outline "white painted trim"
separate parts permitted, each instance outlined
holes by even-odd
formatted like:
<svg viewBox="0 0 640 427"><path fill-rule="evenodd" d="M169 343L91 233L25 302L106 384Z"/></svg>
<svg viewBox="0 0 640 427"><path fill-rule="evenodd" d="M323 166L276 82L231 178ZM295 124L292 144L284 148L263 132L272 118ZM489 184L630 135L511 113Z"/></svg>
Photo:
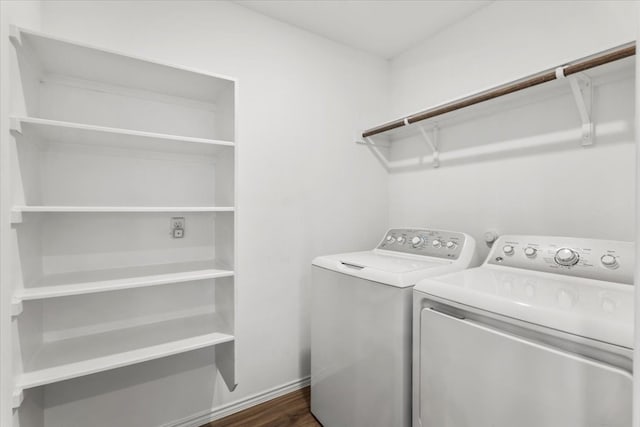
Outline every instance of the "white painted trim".
<svg viewBox="0 0 640 427"><path fill-rule="evenodd" d="M187 417L163 425L160 427L199 427L212 421L217 420L241 411L284 395L303 388L310 385L310 377L305 377L253 395L240 400Z"/></svg>
<svg viewBox="0 0 640 427"><path fill-rule="evenodd" d="M633 370L633 401L632 427L640 427L640 375L637 374L640 372L640 310L637 308L640 307L640 216L640 116L640 85L636 84L635 91L635 143L636 147L635 196L635 232L636 236L635 243L635 264L634 285L635 289L634 296L635 311L634 326L634 345ZM635 61L635 71L636 83L640 78L640 57L636 54ZM640 41L640 6L637 9L637 32L636 39Z"/></svg>

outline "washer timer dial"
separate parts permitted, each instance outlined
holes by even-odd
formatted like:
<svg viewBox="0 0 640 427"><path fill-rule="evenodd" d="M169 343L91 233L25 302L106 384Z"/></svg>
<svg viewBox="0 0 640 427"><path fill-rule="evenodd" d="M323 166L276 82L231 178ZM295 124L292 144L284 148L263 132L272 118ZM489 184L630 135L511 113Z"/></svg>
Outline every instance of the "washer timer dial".
<svg viewBox="0 0 640 427"><path fill-rule="evenodd" d="M562 248L557 250L554 259L557 264L564 266L572 266L578 263L580 257L578 253L574 250L569 248Z"/></svg>
<svg viewBox="0 0 640 427"><path fill-rule="evenodd" d="M425 240L423 237L419 236L416 236L412 238L411 243L414 248L418 248L424 245L425 244Z"/></svg>

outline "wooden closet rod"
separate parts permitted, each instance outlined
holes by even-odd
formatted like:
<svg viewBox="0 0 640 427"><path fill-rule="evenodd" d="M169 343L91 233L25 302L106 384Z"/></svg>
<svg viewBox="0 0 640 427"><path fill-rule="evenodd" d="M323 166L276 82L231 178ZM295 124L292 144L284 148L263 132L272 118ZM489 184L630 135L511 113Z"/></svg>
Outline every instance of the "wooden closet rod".
<svg viewBox="0 0 640 427"><path fill-rule="evenodd" d="M556 75L556 68L554 68L514 82L499 86L481 93L411 115L405 118L396 120L377 127L372 128L363 132L362 136L366 138L424 120L509 94L550 81L558 79ZM635 55L636 51L635 41L621 46L573 62L561 67L564 71L564 77Z"/></svg>

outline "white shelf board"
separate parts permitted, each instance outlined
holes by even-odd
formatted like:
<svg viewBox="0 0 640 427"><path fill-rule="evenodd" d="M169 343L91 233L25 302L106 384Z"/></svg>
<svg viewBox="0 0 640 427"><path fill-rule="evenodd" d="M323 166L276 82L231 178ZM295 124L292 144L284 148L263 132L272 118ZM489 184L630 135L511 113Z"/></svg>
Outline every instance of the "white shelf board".
<svg viewBox="0 0 640 427"><path fill-rule="evenodd" d="M74 272L44 276L29 287L15 291L13 299L14 303L31 300L37 300L76 295L123 290L128 289L155 286L207 279L230 277L234 275L233 270L224 269L214 260L193 262L140 266L114 269Z"/></svg>
<svg viewBox="0 0 640 427"><path fill-rule="evenodd" d="M40 141L51 141L65 143L92 145L103 145L121 148L158 151L165 151L195 154L207 154L214 155L223 150L228 150L233 148L235 143L227 141L163 134L125 129L107 127L76 123L30 117L11 117L11 129L27 136L35 136Z"/></svg>
<svg viewBox="0 0 640 427"><path fill-rule="evenodd" d="M145 213L182 212L186 213L191 212L234 212L234 207L198 206L186 206L182 207L178 206L164 207L136 206L14 206L12 210L15 213Z"/></svg>
<svg viewBox="0 0 640 427"><path fill-rule="evenodd" d="M177 206L165 207L135 206L13 206L11 213L11 224L18 224L24 221L22 217L23 213L39 213L43 214L52 213L219 213L234 212L234 207L198 206L187 206L181 207Z"/></svg>
<svg viewBox="0 0 640 427"><path fill-rule="evenodd" d="M96 373L228 342L233 341L235 337L227 332L227 327L216 314L212 313L167 321L80 337L45 343L35 355L31 364L33 368L27 372L17 376L15 384L16 391L27 389Z"/></svg>
<svg viewBox="0 0 640 427"><path fill-rule="evenodd" d="M41 63L45 72L142 90L214 104L220 93L226 90L232 90L234 83L233 79L226 77L120 53L75 42L24 28L14 27L12 37L19 43L30 46Z"/></svg>

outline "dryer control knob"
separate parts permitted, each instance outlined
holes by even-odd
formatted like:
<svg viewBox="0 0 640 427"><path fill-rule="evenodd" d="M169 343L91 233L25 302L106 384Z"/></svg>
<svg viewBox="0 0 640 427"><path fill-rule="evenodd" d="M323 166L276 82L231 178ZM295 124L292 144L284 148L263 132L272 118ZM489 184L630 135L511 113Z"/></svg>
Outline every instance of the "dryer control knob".
<svg viewBox="0 0 640 427"><path fill-rule="evenodd" d="M530 258L534 258L535 257L537 253L537 249L532 247L528 247L524 249L524 251L525 255Z"/></svg>
<svg viewBox="0 0 640 427"><path fill-rule="evenodd" d="M436 239L432 241L432 246L435 248L440 248L442 246L442 242L440 240Z"/></svg>
<svg viewBox="0 0 640 427"><path fill-rule="evenodd" d="M505 245L504 247L503 245L503 250L504 254L509 255L513 255L515 251L514 247L511 245Z"/></svg>
<svg viewBox="0 0 640 427"><path fill-rule="evenodd" d="M618 267L618 263L616 258L614 256L610 255L603 255L601 258L601 262L603 266L608 267L606 268L614 269Z"/></svg>
<svg viewBox="0 0 640 427"><path fill-rule="evenodd" d="M447 247L445 248L452 250L456 248L456 243L451 241L448 241L445 246Z"/></svg>
<svg viewBox="0 0 640 427"><path fill-rule="evenodd" d="M406 241L406 237L404 236L399 236L396 240L397 243L400 244L404 244Z"/></svg>
<svg viewBox="0 0 640 427"><path fill-rule="evenodd" d="M395 242L396 239L391 235L388 235L386 238L386 242L390 244Z"/></svg>
<svg viewBox="0 0 640 427"><path fill-rule="evenodd" d="M554 259L557 264L565 266L570 266L574 265L578 263L580 257L578 253L572 249L568 248L562 248L558 250L557 249Z"/></svg>
<svg viewBox="0 0 640 427"><path fill-rule="evenodd" d="M423 237L419 236L416 236L412 238L411 242L413 247L416 248L423 246L425 242Z"/></svg>

